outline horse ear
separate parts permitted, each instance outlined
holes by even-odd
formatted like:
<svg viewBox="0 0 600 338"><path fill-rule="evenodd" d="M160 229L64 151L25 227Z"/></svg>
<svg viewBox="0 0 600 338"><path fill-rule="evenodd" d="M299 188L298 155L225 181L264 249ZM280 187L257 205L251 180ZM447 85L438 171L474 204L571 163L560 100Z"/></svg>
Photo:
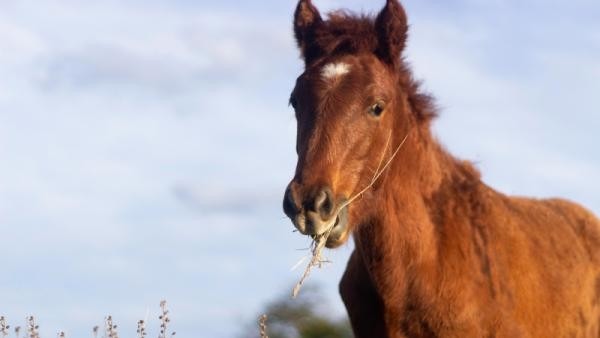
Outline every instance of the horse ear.
<svg viewBox="0 0 600 338"><path fill-rule="evenodd" d="M319 12L316 7L312 4L311 0L300 0L297 6L294 16L294 32L297 43L305 59L313 48L315 44L315 32L318 26L324 23Z"/></svg>
<svg viewBox="0 0 600 338"><path fill-rule="evenodd" d="M396 0L387 0L386 5L378 15L375 22L375 28L377 33L378 43L377 53L380 58L389 64L395 65L400 60L400 56L405 46L407 36L408 28L406 12L400 3Z"/></svg>

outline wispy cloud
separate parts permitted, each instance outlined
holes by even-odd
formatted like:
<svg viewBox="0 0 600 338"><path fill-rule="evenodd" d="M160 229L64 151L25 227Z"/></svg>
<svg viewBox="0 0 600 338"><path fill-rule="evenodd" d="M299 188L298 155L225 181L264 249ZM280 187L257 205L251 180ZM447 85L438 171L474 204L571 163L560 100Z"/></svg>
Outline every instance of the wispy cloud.
<svg viewBox="0 0 600 338"><path fill-rule="evenodd" d="M290 17L295 4L272 0L261 5L225 2L160 1L90 2L74 1L8 1L0 3L0 223L2 238L0 256L9 257L0 280L0 298L11 319L34 311L41 319L45 337L60 326L81 337L109 311L120 318L119 326L134 333L135 320L158 300L168 296L179 334L192 336L200 329L212 337L228 337L235 331L231 319L251 316L263 300L298 276L287 271L305 252L294 250L307 246L280 211L282 192L293 172L295 122L285 100L302 66L292 39ZM456 155L477 161L487 181L507 192L540 196L561 195L581 201L598 213L600 206L593 174L600 169L599 153L595 150L599 103L600 41L596 2L581 0L562 5L533 2L464 0L451 2L411 1L406 3L412 25L407 57L443 109L435 128L441 139ZM333 295L351 246L331 254L334 269L315 275ZM323 10L343 7L374 12L382 6L374 1L316 1Z"/></svg>

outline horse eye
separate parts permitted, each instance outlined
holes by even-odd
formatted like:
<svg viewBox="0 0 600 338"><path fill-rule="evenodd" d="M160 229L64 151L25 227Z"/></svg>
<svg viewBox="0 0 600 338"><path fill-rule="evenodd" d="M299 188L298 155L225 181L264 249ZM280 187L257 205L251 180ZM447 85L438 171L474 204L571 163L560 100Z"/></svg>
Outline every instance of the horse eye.
<svg viewBox="0 0 600 338"><path fill-rule="evenodd" d="M369 107L369 113L374 116L377 117L381 116L385 108L384 104L380 102L378 102Z"/></svg>

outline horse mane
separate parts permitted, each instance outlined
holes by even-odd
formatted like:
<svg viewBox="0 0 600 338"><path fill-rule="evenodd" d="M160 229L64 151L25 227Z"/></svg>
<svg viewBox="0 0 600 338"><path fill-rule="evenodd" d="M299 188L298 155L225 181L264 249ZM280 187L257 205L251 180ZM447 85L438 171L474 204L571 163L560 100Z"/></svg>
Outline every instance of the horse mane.
<svg viewBox="0 0 600 338"><path fill-rule="evenodd" d="M316 59L318 55L338 56L362 53L368 53L377 54L378 46L378 33L375 27L375 19L372 15L356 14L347 10L339 10L328 13L328 19L314 32L313 49L305 51L306 60ZM403 56L398 56L398 62L390 66L399 74L399 85L406 94L411 108L419 122L429 122L438 116L437 109L432 96L421 89L422 83L414 78L410 66Z"/></svg>

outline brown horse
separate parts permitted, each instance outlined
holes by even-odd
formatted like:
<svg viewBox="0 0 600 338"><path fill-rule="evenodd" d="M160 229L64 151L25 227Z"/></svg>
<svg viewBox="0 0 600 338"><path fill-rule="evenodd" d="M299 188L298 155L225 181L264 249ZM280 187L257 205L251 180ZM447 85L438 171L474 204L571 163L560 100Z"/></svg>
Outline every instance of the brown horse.
<svg viewBox="0 0 600 338"><path fill-rule="evenodd" d="M436 114L431 98L421 93L402 56L407 34L407 17L397 0L389 0L376 18L333 12L325 21L310 0L300 0L295 13L294 32L305 62L305 71L297 80L290 102L296 110L298 162L295 175L284 196L284 210L301 233L314 236L329 233L328 248L340 246L353 234L355 248L339 287L357 337L600 337L600 223L596 217L578 205L561 199L539 200L505 196L483 183L478 172L470 163L453 158L432 136L430 125ZM360 197L348 202L362 190Z"/></svg>

